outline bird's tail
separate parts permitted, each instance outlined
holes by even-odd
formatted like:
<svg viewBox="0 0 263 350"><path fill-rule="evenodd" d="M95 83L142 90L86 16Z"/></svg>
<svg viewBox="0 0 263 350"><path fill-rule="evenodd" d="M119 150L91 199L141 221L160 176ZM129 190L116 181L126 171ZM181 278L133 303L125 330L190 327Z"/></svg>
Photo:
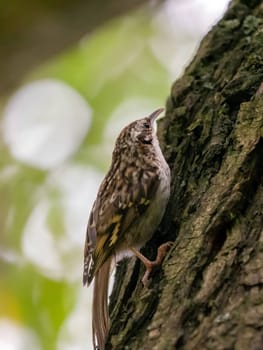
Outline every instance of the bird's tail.
<svg viewBox="0 0 263 350"><path fill-rule="evenodd" d="M94 349L105 350L105 345L108 334L110 323L109 319L108 302L108 291L109 279L111 264L111 260L109 257L95 275L94 287L93 296L92 317L92 321L93 341Z"/></svg>

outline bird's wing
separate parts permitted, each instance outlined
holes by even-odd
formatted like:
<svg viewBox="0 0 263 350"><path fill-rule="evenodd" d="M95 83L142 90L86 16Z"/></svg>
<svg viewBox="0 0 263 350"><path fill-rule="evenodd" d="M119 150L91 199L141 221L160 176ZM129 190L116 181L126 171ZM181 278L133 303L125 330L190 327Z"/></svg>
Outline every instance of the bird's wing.
<svg viewBox="0 0 263 350"><path fill-rule="evenodd" d="M126 232L130 225L134 223L138 217L144 213L148 207L158 188L160 181L156 168L151 171L141 171L137 179L135 177L123 178L121 184L117 176L109 177L106 176L101 186L96 200L93 206L88 223L84 255L84 265L83 284L89 284L92 280L97 271L109 257L113 255L116 249L121 243ZM138 171L135 167L134 171Z"/></svg>

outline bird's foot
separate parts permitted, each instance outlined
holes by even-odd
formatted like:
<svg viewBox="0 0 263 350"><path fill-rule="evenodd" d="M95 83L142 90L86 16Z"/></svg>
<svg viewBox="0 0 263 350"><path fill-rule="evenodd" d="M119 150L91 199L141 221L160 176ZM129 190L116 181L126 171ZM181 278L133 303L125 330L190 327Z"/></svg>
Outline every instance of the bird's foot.
<svg viewBox="0 0 263 350"><path fill-rule="evenodd" d="M152 261L148 259L142 254L137 250L133 248L131 249L133 252L142 262L145 265L146 269L145 273L141 281L142 281L143 285L147 286L149 279L149 277L151 273L154 268L161 265L165 256L172 246L174 242L169 241L165 243L164 243L158 247L157 255L156 260Z"/></svg>

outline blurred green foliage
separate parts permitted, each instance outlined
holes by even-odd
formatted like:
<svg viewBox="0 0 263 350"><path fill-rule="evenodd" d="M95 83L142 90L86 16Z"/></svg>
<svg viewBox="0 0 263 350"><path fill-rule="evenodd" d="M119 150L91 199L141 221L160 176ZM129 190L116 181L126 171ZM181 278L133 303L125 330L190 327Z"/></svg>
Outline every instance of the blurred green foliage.
<svg viewBox="0 0 263 350"><path fill-rule="evenodd" d="M141 11L131 16L112 21L99 30L84 38L71 49L50 60L30 74L24 83L39 79L49 78L60 79L73 87L85 98L93 111L92 125L82 145L72 160L77 163L90 164L104 172L109 161L100 146L103 142L105 126L111 114L121 103L131 98L150 99L158 107L163 106L165 98L168 93L171 80L167 71L157 59L150 48L149 41L155 34L155 29L150 20L152 14ZM0 258L0 318L5 317L33 330L37 336L42 349L48 350L57 349L58 335L62 325L74 308L81 285L81 279L71 283L63 279L55 279L49 276L27 259L22 249L23 231L26 223L37 201L39 191L44 185L49 172L40 170L26 166L10 156L6 147L1 145L0 202L1 254ZM48 227L56 239L66 238L64 230L64 221L59 191L50 191L46 193L52 204L46 220ZM72 251L82 257L82 246L78 251ZM38 246L39 254L42 255L42 247ZM83 242L86 229L83 228ZM11 174L3 176L5 172Z"/></svg>
<svg viewBox="0 0 263 350"><path fill-rule="evenodd" d="M163 105L171 82L166 69L157 59L149 47L149 41L155 33L156 29L150 22L150 16L146 17L145 12L137 12L135 15L112 21L108 25L83 39L79 42L77 47L63 54L52 61L41 67L32 74L32 79L51 77L63 80L77 90L86 98L94 113L93 125L86 139L84 149L80 150L81 154L89 152L88 144L99 144L102 140L104 127L110 114L119 104L127 99L136 98L149 98L156 101L156 105Z"/></svg>

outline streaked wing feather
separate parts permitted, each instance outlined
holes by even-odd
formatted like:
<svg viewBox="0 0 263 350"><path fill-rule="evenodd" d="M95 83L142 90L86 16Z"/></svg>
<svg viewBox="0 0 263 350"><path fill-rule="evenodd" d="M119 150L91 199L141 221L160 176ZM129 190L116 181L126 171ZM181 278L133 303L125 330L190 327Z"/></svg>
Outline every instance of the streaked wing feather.
<svg viewBox="0 0 263 350"><path fill-rule="evenodd" d="M114 191L114 196L107 207L102 209L101 203L95 201L90 217L87 229L87 233L84 257L84 273L83 282L89 284L93 278L97 271L120 244L123 235L134 221L145 212L157 190L159 183L159 179L157 174L153 173L145 179L142 183L135 186L129 186L125 184L125 192L122 187ZM102 186L101 191L108 190Z"/></svg>

